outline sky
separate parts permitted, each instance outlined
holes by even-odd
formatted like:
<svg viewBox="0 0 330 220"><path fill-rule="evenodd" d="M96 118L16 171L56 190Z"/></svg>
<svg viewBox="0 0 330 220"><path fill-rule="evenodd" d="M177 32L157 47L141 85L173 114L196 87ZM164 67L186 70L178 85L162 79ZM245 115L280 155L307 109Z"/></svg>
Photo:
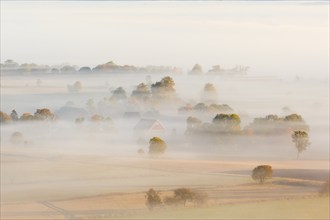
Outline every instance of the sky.
<svg viewBox="0 0 330 220"><path fill-rule="evenodd" d="M251 72L260 74L281 75L303 75L328 77L329 71L329 3L301 2L192 2L188 1L174 2L163 1L157 2L144 1L134 2L99 1L95 2L87 1L1 1L1 63L10 58L20 63L56 64L69 63L81 66L94 66L112 60L119 65L130 64L139 66L152 65L164 65L177 66L187 70L197 63L201 64L205 72L214 65L219 64L224 68L230 68L236 65L245 65L251 67Z"/></svg>

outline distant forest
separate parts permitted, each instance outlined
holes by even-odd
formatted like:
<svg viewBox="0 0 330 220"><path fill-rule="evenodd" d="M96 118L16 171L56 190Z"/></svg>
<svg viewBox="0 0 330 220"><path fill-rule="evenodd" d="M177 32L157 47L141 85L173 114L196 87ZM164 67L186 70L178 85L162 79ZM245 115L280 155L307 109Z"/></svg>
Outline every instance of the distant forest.
<svg viewBox="0 0 330 220"><path fill-rule="evenodd" d="M139 67L132 65L118 65L112 61L92 67L86 66L79 67L75 65L70 65L68 64L55 66L45 65L40 65L33 63L26 63L20 64L12 60L6 60L5 62L0 64L1 69L1 73L32 74L58 74L87 73L144 73L177 74L181 74L184 72L182 68L171 66L159 66L151 65L143 67ZM196 63L189 72L188 70L188 74L195 75L207 74L226 75L245 75L249 69L249 67L239 65L229 69L225 69L218 65L214 65L212 68L205 72L203 72L202 66Z"/></svg>

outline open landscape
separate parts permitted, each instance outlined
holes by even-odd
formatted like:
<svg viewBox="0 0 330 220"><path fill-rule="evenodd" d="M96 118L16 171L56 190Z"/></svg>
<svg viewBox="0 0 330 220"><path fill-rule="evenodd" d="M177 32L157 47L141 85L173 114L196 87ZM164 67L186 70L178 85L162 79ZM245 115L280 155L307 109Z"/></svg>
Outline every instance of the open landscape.
<svg viewBox="0 0 330 220"><path fill-rule="evenodd" d="M1 42L0 123L1 203L0 218L5 220L56 219L245 219L297 219L312 220L330 219L329 102L329 2L323 1L297 2L209 1L150 1L44 1L1 1Z"/></svg>
<svg viewBox="0 0 330 220"><path fill-rule="evenodd" d="M3 219L80 219L159 218L194 218L226 219L230 218L273 219L277 215L279 219L296 218L308 218L329 219L329 197L319 197L319 191L324 181L328 178L329 164L328 160L314 161L307 160L301 161L267 161L268 164L272 164L275 170L280 168L282 172L268 183L261 186L253 181L249 175L237 174L237 170L250 172L256 165L266 162L261 160L230 160L226 159L212 160L191 160L174 158L160 159L125 157L85 156L61 156L30 154L19 155L2 152L2 210L1 214ZM173 189L181 187L188 187L204 192L208 194L208 201L200 207L188 203L187 207L163 208L150 212L145 204L145 193L151 186L159 190L162 196L170 195ZM280 176L288 176L302 168L312 173L316 172L320 176L290 178ZM11 173L15 173L17 177L11 177Z"/></svg>
<svg viewBox="0 0 330 220"><path fill-rule="evenodd" d="M311 130L319 130L318 134L311 133L312 146L297 159L295 149L288 137L258 136L240 137L246 140L254 139L254 142L237 143L234 148L221 147L218 142L208 143L208 150L201 148L200 143L191 145L186 134L185 115L180 115L175 111L168 109L158 117L167 130L159 134L168 140L168 148L165 154L156 157L136 152L141 146L146 152L148 144L137 143L134 128L139 119L123 119L121 115L112 117L115 130L105 130L91 122L86 122L82 125L77 125L73 119L51 121L21 122L4 123L1 128L1 219L8 219L158 219L188 219L199 219L203 218L216 219L257 219L288 219L307 219L312 218L329 219L329 196L320 196L319 192L324 184L329 178L329 164L327 143L326 134L326 124L309 123ZM86 75L79 79L84 83L83 91L73 94L67 91L65 85L74 80L75 76L65 76L55 87L46 83L54 83L51 76L43 76L44 86L26 86L33 76L24 77L19 80L15 77L5 76L2 80L1 92L3 103L8 104L7 111L16 104L15 109L21 113L26 106L38 107L34 99L37 98L43 106L51 106L56 112L58 104L73 100L77 103L82 103L89 97L95 98L110 94L102 85L96 86L98 80ZM146 190L153 188L160 192L161 197L171 196L174 190L181 187L186 187L207 194L207 199L201 206L189 201L186 206L163 206L150 211L146 205ZM239 84L242 89L250 88L254 84L262 82L275 87L279 84L290 87L294 84L301 94L303 83L283 82L273 79L255 81L248 78L222 79L217 88L224 88L222 93L230 105L239 108L245 104L245 117L241 123L249 124L252 115L259 115L254 103L249 104L239 100L239 91L226 94L226 88L231 83ZM251 178L252 169L261 164L270 164L273 169L273 178L261 185ZM313 106L301 110L309 121L322 121L322 117L327 117L325 104L323 114L317 116L308 114L313 111ZM285 94L277 93L267 111L281 112L277 107ZM133 83L142 77L122 75L131 81L125 80L124 88L134 88ZM13 142L11 136L16 130L24 134L24 141L19 143ZM176 86L185 85L186 80L196 80L187 76L175 76ZM317 88L309 90L317 93L323 90L319 83ZM26 100L23 105L17 104L20 96ZM203 87L203 81L193 81L199 87ZM299 100L290 104L299 108ZM174 127L176 131L175 139L171 133ZM320 103L327 99L320 96ZM201 77L202 80L208 81L208 77ZM255 92L252 96L259 99ZM105 78L113 76L100 75ZM314 95L310 93L311 101Z"/></svg>

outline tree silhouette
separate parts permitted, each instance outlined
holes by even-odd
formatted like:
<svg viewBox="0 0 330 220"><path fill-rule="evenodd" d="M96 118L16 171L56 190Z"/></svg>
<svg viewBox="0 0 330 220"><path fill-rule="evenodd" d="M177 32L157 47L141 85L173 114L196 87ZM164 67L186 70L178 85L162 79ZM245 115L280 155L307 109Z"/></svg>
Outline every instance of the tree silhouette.
<svg viewBox="0 0 330 220"><path fill-rule="evenodd" d="M149 154L152 155L156 155L163 154L165 151L167 147L166 143L160 138L158 137L154 137L149 140Z"/></svg>
<svg viewBox="0 0 330 220"><path fill-rule="evenodd" d="M4 112L0 111L0 122L8 122L12 120L12 117Z"/></svg>
<svg viewBox="0 0 330 220"><path fill-rule="evenodd" d="M195 64L192 69L189 73L189 74L193 74L194 76L194 74L198 75L203 73L202 70L202 69L201 65L197 64Z"/></svg>
<svg viewBox="0 0 330 220"><path fill-rule="evenodd" d="M266 178L271 178L273 173L272 168L270 165L260 165L253 169L252 174L252 179L258 181L259 181L260 184L263 184Z"/></svg>
<svg viewBox="0 0 330 220"><path fill-rule="evenodd" d="M152 188L150 188L146 193L146 197L145 195L146 201L146 206L151 210L153 210L155 207L160 206L163 204L161 199L159 195L159 192L157 192Z"/></svg>
<svg viewBox="0 0 330 220"><path fill-rule="evenodd" d="M171 77L167 76L163 78L159 81L151 85L151 91L154 99L159 100L170 100L175 98L176 96L174 85L175 86L174 80Z"/></svg>
<svg viewBox="0 0 330 220"><path fill-rule="evenodd" d="M239 115L235 114L218 114L214 117L213 122L214 126L215 124L215 129L217 132L224 133L233 133L241 131L240 124L241 121Z"/></svg>
<svg viewBox="0 0 330 220"><path fill-rule="evenodd" d="M140 83L133 92L132 91L131 97L135 98L141 101L147 101L149 100L151 96L151 92L149 86L143 83Z"/></svg>
<svg viewBox="0 0 330 220"><path fill-rule="evenodd" d="M297 130L299 131L294 131L294 132L291 137L292 137L293 144L294 143L297 150L297 160L299 157L300 153L301 153L305 150L306 150L309 145L310 145L309 141L309 137L307 132L305 131Z"/></svg>
<svg viewBox="0 0 330 220"><path fill-rule="evenodd" d="M122 100L127 98L126 93L126 92L123 87L119 87L117 88L112 92L113 94L111 98L113 98L118 100Z"/></svg>
<svg viewBox="0 0 330 220"><path fill-rule="evenodd" d="M187 201L192 201L194 198L195 194L191 189L185 188L179 188L174 190L174 198L175 198L180 201L182 201L184 206L185 206Z"/></svg>
<svg viewBox="0 0 330 220"><path fill-rule="evenodd" d="M37 109L35 113L34 114L34 119L39 120L52 120L56 117L55 116L48 108L45 108L41 109Z"/></svg>

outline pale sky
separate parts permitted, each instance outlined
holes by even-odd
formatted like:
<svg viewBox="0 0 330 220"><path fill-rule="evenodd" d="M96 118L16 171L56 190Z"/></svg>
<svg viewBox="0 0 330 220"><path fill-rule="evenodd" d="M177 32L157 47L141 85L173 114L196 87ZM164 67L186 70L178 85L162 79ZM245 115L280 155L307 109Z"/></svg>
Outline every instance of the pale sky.
<svg viewBox="0 0 330 220"><path fill-rule="evenodd" d="M301 74L327 76L329 71L329 3L293 2L136 2L109 2L101 1L95 2L81 1L66 2L62 1L54 2L22 1L1 1L1 63L7 59L12 59L20 63L29 62L52 65L67 62L72 64L93 66L112 60L118 64L129 64L141 66L148 65L165 65L178 66L187 69L192 67L196 63L200 63L205 71L213 65L219 64L225 68L231 67L238 64L251 66L251 71L267 74Z"/></svg>

